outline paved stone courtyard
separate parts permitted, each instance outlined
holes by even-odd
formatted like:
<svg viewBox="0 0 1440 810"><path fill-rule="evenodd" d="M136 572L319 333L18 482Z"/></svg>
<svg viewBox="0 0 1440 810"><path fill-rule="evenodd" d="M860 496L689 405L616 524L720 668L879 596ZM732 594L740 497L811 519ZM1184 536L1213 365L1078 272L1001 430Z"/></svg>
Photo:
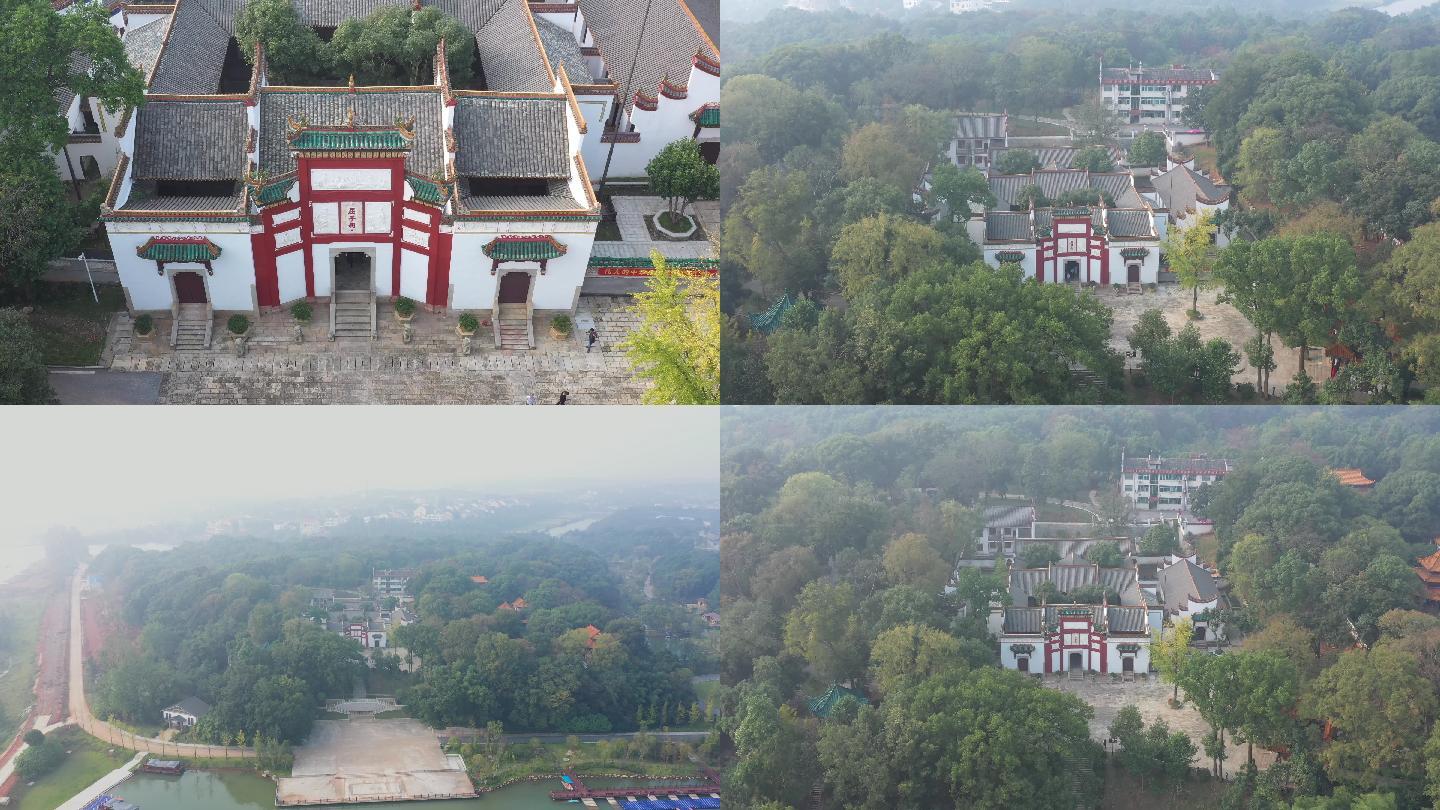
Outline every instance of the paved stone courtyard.
<svg viewBox="0 0 1440 810"><path fill-rule="evenodd" d="M179 404L524 404L532 395L538 404L554 404L562 391L569 391L572 404L636 404L650 383L636 378L619 344L638 324L638 318L627 311L632 299L621 296L581 296L576 322L593 321L601 339L593 352L587 353L581 328L563 340L550 336L547 318L536 318L534 350L497 349L484 326L472 340L470 355L462 355L455 314L418 312L412 322L415 338L406 345L390 304L378 303L378 339L327 339L328 307L318 304L302 343L293 342L293 320L287 311L264 315L253 325L247 355L237 358L218 318L210 350L178 353L168 347L169 319L156 320L156 338L144 342L133 337L129 315L121 313L112 327L105 355L114 370L161 373L160 403Z"/></svg>
<svg viewBox="0 0 1440 810"><path fill-rule="evenodd" d="M1192 302L1192 293L1176 284L1161 284L1155 292L1146 291L1142 294L1118 295L1107 289L1096 292L1101 301L1115 312L1110 345L1121 353L1129 351L1128 336L1146 309L1160 308L1172 330L1177 332L1188 323L1194 323L1203 339L1224 338L1241 352L1241 364L1233 379L1235 383L1255 383L1256 373L1245 359L1242 347L1254 334L1254 328L1239 311L1229 304L1218 302L1219 290L1202 291L1199 297L1199 310L1203 317L1197 321L1190 321L1187 314ZM1274 342L1277 367L1271 374L1271 387L1281 392L1299 369L1299 349L1288 348L1277 337ZM1312 350L1312 359L1307 365L1307 373L1319 383L1329 378L1329 363L1322 357L1317 361L1320 352ZM1137 359L1127 358L1129 367L1138 367Z"/></svg>
<svg viewBox="0 0 1440 810"><path fill-rule="evenodd" d="M395 801L471 796L475 793L462 761L444 754L434 732L412 719L377 720L373 719L318 720L304 744L296 748L292 776L277 779L276 805Z"/></svg>
<svg viewBox="0 0 1440 810"><path fill-rule="evenodd" d="M652 216L666 210L665 202L661 197L616 195L610 199L616 213L616 224L622 235L623 242L596 242L593 250L595 256L618 257L648 257L653 249L670 258L714 258L717 254L710 239L678 241L652 241L643 219L648 215ZM700 201L691 205L687 212L698 219L703 230L713 238L720 234L720 214L718 201Z"/></svg>
<svg viewBox="0 0 1440 810"><path fill-rule="evenodd" d="M1173 685L1162 682L1156 674L1151 673L1131 682L1121 682L1108 675L1087 675L1084 679L1073 680L1064 674L1045 676L1044 683L1046 687L1077 695L1095 710L1090 724L1091 738L1102 742L1109 738L1108 727L1120 709L1127 705L1135 705L1147 725L1162 718L1173 731L1183 731L1193 740L1197 750L1194 766L1204 768L1209 764L1203 750L1203 740L1210 730L1208 724L1188 702L1180 709L1172 709L1168 702L1174 691ZM1227 734L1227 754L1224 764L1227 773L1233 773L1245 763L1246 747L1229 741ZM1266 769L1275 761L1274 753L1257 748L1254 752L1258 768Z"/></svg>

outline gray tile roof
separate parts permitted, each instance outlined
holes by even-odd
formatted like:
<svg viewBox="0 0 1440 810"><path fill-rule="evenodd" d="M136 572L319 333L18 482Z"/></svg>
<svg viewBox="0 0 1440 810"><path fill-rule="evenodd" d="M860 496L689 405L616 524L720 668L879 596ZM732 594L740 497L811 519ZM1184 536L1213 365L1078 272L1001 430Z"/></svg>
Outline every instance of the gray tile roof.
<svg viewBox="0 0 1440 810"><path fill-rule="evenodd" d="M1016 528L1031 525L1034 519L1034 508L1028 505L1022 506L996 506L986 508L984 512L986 528Z"/></svg>
<svg viewBox="0 0 1440 810"><path fill-rule="evenodd" d="M1035 155L1042 168L1051 169L1069 169L1073 167L1074 155L1081 150L1076 147L1042 147L1038 148L1020 147L1002 147L991 151L992 159L997 161L1005 154L1012 151L1028 151ZM1113 160L1120 162L1125 157L1119 150L1111 147L1109 151Z"/></svg>
<svg viewBox="0 0 1440 810"><path fill-rule="evenodd" d="M721 47L720 38L720 0L682 0L700 24L705 33L717 47Z"/></svg>
<svg viewBox="0 0 1440 810"><path fill-rule="evenodd" d="M219 180L240 178L247 168L245 150L249 132L245 104L239 101L150 101L137 109L133 175L135 179Z"/></svg>
<svg viewBox="0 0 1440 810"><path fill-rule="evenodd" d="M1008 116L1002 115L963 113L958 116L955 137L961 139L997 139L1006 137L1008 129Z"/></svg>
<svg viewBox="0 0 1440 810"><path fill-rule="evenodd" d="M1102 568L1092 563L1076 562L1072 559L1040 569L1012 569L1009 578L1009 590L1013 606L1021 607L1028 605L1030 598L1043 583L1052 582L1060 593L1072 593L1075 589L1092 584L1100 584L1119 595L1122 604L1131 605L1142 603L1142 595L1139 589L1135 570L1128 568Z"/></svg>
<svg viewBox="0 0 1440 810"><path fill-rule="evenodd" d="M573 211L580 212L586 209L567 193L553 193L548 195L518 196L481 196L461 195L461 206L470 211Z"/></svg>
<svg viewBox="0 0 1440 810"><path fill-rule="evenodd" d="M457 101L454 117L454 129L457 145L456 172L464 176L515 178L558 178L570 176L572 167L568 150L564 99L516 99L461 96Z"/></svg>
<svg viewBox="0 0 1440 810"><path fill-rule="evenodd" d="M1115 238L1156 238L1151 210L1143 209L1110 209L1105 212L1109 238Z"/></svg>
<svg viewBox="0 0 1440 810"><path fill-rule="evenodd" d="M189 696L166 710L172 710L179 709L197 717L201 716L208 712L211 707L206 702L195 696Z"/></svg>
<svg viewBox="0 0 1440 810"><path fill-rule="evenodd" d="M620 94L629 110L636 90L654 96L661 80L668 76L676 84L688 81L694 57L699 50L718 61L720 56L706 41L690 16L680 5L680 0L580 0L580 5L606 60L609 77L620 85ZM641 23L645 16L647 2L652 3L641 44ZM628 86L624 85L634 63L634 80Z"/></svg>
<svg viewBox="0 0 1440 810"><path fill-rule="evenodd" d="M553 67L563 66L572 84L592 84L594 80L578 43L570 32L545 18L537 16L534 19L548 58Z"/></svg>
<svg viewBox="0 0 1440 810"><path fill-rule="evenodd" d="M997 199L997 207L1004 209L1012 207L1019 192L1029 185L1037 185L1047 198L1052 200L1076 189L1093 188L1106 191L1115 202L1116 207L1127 208L1143 207L1143 200L1135 190L1131 175L1125 172L1097 173L1072 169L1040 169L1029 175L993 175L989 177L990 189Z"/></svg>
<svg viewBox="0 0 1440 810"><path fill-rule="evenodd" d="M132 193L132 197L120 208L125 211L236 211L241 203L242 193L237 184L237 191L233 195L225 196L190 197L175 197L139 196Z"/></svg>
<svg viewBox="0 0 1440 810"><path fill-rule="evenodd" d="M390 6L409 8L412 4L407 0L291 0L301 21L307 26L316 27L337 28L344 20L363 18L379 8Z"/></svg>
<svg viewBox="0 0 1440 810"><path fill-rule="evenodd" d="M260 167L272 177L295 169L295 161L289 145L287 119L306 117L312 126L343 125L351 108L355 111L355 124L362 126L390 126L400 119L415 119L416 140L406 161L408 170L429 176L439 176L443 171L444 147L441 127L442 101L439 91L388 91L351 93L345 90L268 92L261 92Z"/></svg>
<svg viewBox="0 0 1440 810"><path fill-rule="evenodd" d="M1005 608L1003 631L1008 634L1041 635L1046 627L1053 626L1059 622L1055 606L1027 608ZM1109 607L1103 614L1108 633L1140 634L1148 632L1147 612L1144 607L1134 606ZM1098 625L1102 618L1102 607L1098 606L1069 606L1074 607L1085 607L1090 610L1092 623Z"/></svg>
<svg viewBox="0 0 1440 810"><path fill-rule="evenodd" d="M507 92L547 92L553 89L545 69L545 60L530 24L530 13L523 0L424 0L424 5L439 8L455 17L475 32L488 90Z"/></svg>
<svg viewBox="0 0 1440 810"><path fill-rule="evenodd" d="M1181 164L1166 172L1153 176L1150 181L1156 192L1163 202L1165 208L1172 212L1182 212L1195 207L1197 201L1214 205L1229 199L1231 188L1227 185L1218 185L1206 176Z"/></svg>
<svg viewBox="0 0 1440 810"><path fill-rule="evenodd" d="M985 213L986 225L986 242L1013 241L1034 241L1029 212L989 211Z"/></svg>
<svg viewBox="0 0 1440 810"><path fill-rule="evenodd" d="M127 30L124 39L124 45L127 57L131 64L144 75L148 75L160 53L164 41L165 33L169 25L169 15L140 27Z"/></svg>
<svg viewBox="0 0 1440 810"><path fill-rule="evenodd" d="M218 90L233 24L233 8L219 0L179 0L174 11L168 39L161 53L150 86L150 92L165 94L212 94Z"/></svg>
<svg viewBox="0 0 1440 810"><path fill-rule="evenodd" d="M1174 609L1184 607L1187 599L1202 603L1216 600L1219 595L1212 576L1209 572L1186 559L1182 559L1159 572L1159 588L1163 601L1168 608Z"/></svg>

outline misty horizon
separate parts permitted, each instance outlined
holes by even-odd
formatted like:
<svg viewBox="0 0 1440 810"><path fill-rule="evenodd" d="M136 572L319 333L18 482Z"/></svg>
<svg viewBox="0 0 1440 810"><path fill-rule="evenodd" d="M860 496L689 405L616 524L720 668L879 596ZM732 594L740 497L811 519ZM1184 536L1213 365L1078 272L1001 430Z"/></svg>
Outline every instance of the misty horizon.
<svg viewBox="0 0 1440 810"><path fill-rule="evenodd" d="M99 425L88 431L60 429L55 414L31 410L13 421L8 444L15 462L0 473L0 488L7 500L7 525L0 548L36 545L54 528L72 528L87 536L214 517L221 512L292 508L307 501L454 494L525 496L597 490L602 493L653 492L661 500L667 487L688 490L712 485L718 500L718 414L707 409L547 409L514 407L480 420L468 409L435 409L418 422L403 409L280 409L265 414L257 431L252 413L245 431L233 425L239 415L217 410L127 411L126 433L115 436ZM139 437L162 437L159 448L138 452ZM167 433L191 437L178 443L162 440ZM404 429L382 430L387 421L402 423ZM267 438L258 448L256 435Z"/></svg>

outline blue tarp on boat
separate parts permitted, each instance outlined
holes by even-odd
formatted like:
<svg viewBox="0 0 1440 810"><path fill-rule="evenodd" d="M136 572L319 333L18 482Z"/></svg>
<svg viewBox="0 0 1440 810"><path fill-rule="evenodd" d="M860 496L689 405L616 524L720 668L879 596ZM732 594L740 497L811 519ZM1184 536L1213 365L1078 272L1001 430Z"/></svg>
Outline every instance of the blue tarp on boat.
<svg viewBox="0 0 1440 810"><path fill-rule="evenodd" d="M707 797L696 799L682 798L673 800L669 799L643 800L621 803L622 810L715 810L721 807L721 799Z"/></svg>

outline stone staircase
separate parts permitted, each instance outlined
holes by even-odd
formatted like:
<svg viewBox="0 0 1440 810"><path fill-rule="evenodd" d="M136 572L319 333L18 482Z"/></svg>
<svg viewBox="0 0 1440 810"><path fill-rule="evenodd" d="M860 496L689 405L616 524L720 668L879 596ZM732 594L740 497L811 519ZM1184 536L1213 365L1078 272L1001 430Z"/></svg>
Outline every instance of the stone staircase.
<svg viewBox="0 0 1440 810"><path fill-rule="evenodd" d="M333 294L332 303L334 310L334 338L375 338L374 307L374 294L367 290L338 290Z"/></svg>
<svg viewBox="0 0 1440 810"><path fill-rule="evenodd" d="M496 321L499 327L500 339L500 348L505 349L526 350L530 349L529 338L529 330L530 326L526 307L522 304L501 304L499 310Z"/></svg>
<svg viewBox="0 0 1440 810"><path fill-rule="evenodd" d="M181 304L178 308L174 332L174 351L179 352L199 352L208 349L207 343L210 329L210 314L206 304Z"/></svg>
<svg viewBox="0 0 1440 810"><path fill-rule="evenodd" d="M1069 774L1071 795L1074 801L1075 810L1091 810L1091 806L1086 797L1086 785L1092 783L1094 778L1093 766L1089 758L1067 750L1062 755L1065 773Z"/></svg>

